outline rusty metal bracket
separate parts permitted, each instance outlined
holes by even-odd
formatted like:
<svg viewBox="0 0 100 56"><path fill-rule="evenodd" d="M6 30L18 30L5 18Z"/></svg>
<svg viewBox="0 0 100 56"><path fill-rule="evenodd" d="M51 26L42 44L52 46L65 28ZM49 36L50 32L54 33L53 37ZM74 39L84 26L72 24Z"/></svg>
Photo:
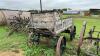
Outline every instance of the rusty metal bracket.
<svg viewBox="0 0 100 56"><path fill-rule="evenodd" d="M86 23L84 24L83 25L83 26L80 36L78 47L77 51L77 55L80 56L81 47L83 43L83 41L88 39L89 40L92 42L92 40L96 41L96 46L97 48L96 47L97 51L97 56L99 53L99 46L100 38L99 37L100 31L95 31L95 26L92 27L94 28L91 28L89 32L89 36L84 38L85 31L86 27ZM97 37L93 37L93 33L96 32L98 33Z"/></svg>

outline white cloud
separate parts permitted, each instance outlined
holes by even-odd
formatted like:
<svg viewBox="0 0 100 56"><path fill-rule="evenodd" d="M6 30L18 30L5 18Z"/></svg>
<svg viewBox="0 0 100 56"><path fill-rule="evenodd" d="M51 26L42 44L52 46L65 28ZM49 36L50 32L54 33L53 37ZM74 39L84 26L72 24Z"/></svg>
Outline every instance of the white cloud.
<svg viewBox="0 0 100 56"><path fill-rule="evenodd" d="M42 0L43 4L43 8L46 9L60 8L73 8L84 9L95 8L99 8L100 6L100 1L98 0ZM39 1L41 0L0 0L0 8L4 8L15 9L39 9Z"/></svg>

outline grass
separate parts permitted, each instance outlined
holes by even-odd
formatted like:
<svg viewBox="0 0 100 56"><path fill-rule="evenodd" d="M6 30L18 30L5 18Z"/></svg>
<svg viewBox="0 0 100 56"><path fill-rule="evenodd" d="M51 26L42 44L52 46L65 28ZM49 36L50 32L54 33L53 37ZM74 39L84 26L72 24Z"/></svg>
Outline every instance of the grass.
<svg viewBox="0 0 100 56"><path fill-rule="evenodd" d="M7 37L7 33L9 32L8 28L5 26L0 26L0 51L14 50L21 49L24 51L24 55L27 56L41 56L39 55L44 56L53 56L54 54L54 49L53 48L49 48L46 46L38 45L40 46L34 46L31 48L30 49L27 45L27 36L28 38L27 34L22 33L18 33L14 32L14 34L9 37Z"/></svg>
<svg viewBox="0 0 100 56"><path fill-rule="evenodd" d="M14 47L15 48L20 48L22 44L26 44L25 41L26 43L27 36L22 33L18 33L14 32L13 35L12 35L9 37L7 37L7 35L9 31L7 28L8 27L0 27L0 43L1 41L0 46L0 50L5 50L10 49Z"/></svg>
<svg viewBox="0 0 100 56"><path fill-rule="evenodd" d="M87 18L89 17L85 18L74 18L74 21L77 28L77 35L79 35L81 31L83 22L86 21L87 21L86 34L84 35L87 35L90 29L94 26L96 26L96 27L95 31L100 31L100 19L99 18L97 19L93 18L95 19L91 18ZM97 36L96 32L94 35L96 37Z"/></svg>
<svg viewBox="0 0 100 56"><path fill-rule="evenodd" d="M27 46L27 36L28 38L27 34L22 33L18 33L14 32L14 34L9 37L7 37L7 32L9 32L9 29L5 26L0 26L0 51L4 51L16 49L22 49L24 51L24 55L27 56L54 56L55 52L54 49L46 46L41 45L37 46L32 46L34 47L30 48ZM92 26L96 26L96 30L99 31L100 31L100 19L98 18L88 17L84 17L82 18L73 18L74 20L74 22L77 28L77 32L76 37L77 39L75 41L79 41L78 40L82 26L83 21L87 21L86 36L89 30ZM78 43L74 43L74 41L73 42L67 42L67 47L66 45L67 49L65 52L64 56L70 56L72 53L74 56L75 52L74 47L75 49L74 45ZM96 33L93 35L96 36Z"/></svg>

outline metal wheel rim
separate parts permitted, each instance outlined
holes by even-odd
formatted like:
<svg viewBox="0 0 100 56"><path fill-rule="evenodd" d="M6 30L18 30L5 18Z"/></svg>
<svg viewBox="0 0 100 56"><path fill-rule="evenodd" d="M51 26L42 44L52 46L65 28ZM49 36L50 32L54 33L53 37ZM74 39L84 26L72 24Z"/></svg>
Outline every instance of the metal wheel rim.
<svg viewBox="0 0 100 56"><path fill-rule="evenodd" d="M56 56L62 56L62 54L64 50L64 48L62 51L63 45L65 46L67 45L64 45L64 39L62 35L58 40L56 48Z"/></svg>

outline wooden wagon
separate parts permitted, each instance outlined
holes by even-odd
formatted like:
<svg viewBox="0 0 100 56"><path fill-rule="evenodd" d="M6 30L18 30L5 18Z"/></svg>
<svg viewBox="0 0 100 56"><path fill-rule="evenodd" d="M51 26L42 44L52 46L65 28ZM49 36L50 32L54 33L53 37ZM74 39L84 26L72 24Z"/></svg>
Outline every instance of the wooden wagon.
<svg viewBox="0 0 100 56"><path fill-rule="evenodd" d="M66 38L63 36L59 36L59 33L64 32L68 33L66 32L70 31L68 32L73 32L74 31L74 27L71 26L73 26L73 22L72 18L70 18L62 19L60 14L56 12L50 12L46 13L43 13L31 14L31 17L29 25L29 30L30 32L28 40L28 45L35 44L39 44L41 42L49 44L51 46L56 47L56 56L61 56L63 52L65 47L66 47ZM48 38L46 40L44 41L40 39L44 37Z"/></svg>

